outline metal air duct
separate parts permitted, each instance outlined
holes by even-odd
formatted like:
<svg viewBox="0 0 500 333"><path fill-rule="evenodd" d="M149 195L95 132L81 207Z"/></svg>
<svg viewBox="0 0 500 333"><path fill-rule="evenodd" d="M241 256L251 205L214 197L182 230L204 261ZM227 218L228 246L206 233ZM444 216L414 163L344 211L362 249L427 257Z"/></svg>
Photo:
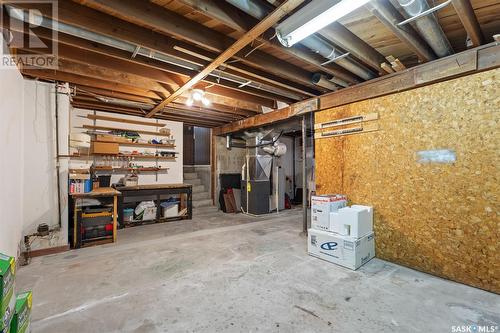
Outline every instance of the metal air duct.
<svg viewBox="0 0 500 333"><path fill-rule="evenodd" d="M313 35L304 39L299 43L319 54L328 60L339 58L333 62L365 80L371 79L377 76L371 70L349 58L345 57L340 58L340 52L336 52L335 47L326 41L317 36ZM229 3L250 15L260 20L261 20L274 9L274 8L264 1L254 0L225 0Z"/></svg>
<svg viewBox="0 0 500 333"><path fill-rule="evenodd" d="M328 80L326 76L321 74L322 73L314 73L312 77L312 83L321 87L334 91L338 89L337 85L333 82L329 80Z"/></svg>
<svg viewBox="0 0 500 333"><path fill-rule="evenodd" d="M438 57L444 57L454 53L450 43L433 13L430 13L417 19L414 22L416 28L420 34L433 50ZM429 10L430 8L426 0L397 0L403 9L410 18L421 14L425 11Z"/></svg>

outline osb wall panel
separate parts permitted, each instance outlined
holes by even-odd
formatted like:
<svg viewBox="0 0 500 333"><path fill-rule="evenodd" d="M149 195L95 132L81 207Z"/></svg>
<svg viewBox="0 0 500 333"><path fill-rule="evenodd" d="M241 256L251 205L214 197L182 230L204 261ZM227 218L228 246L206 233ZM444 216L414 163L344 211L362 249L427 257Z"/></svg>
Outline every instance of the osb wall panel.
<svg viewBox="0 0 500 333"><path fill-rule="evenodd" d="M500 135L499 131L500 105L500 69L498 69L401 93L356 103L316 113L316 123L348 116L379 112L380 131L376 132L316 140L316 158L317 188L320 193L344 193L355 203L375 206L376 253L378 257L446 278L495 292L500 293L500 248L499 195ZM456 152L457 160L454 164L417 164L416 151L450 148Z"/></svg>

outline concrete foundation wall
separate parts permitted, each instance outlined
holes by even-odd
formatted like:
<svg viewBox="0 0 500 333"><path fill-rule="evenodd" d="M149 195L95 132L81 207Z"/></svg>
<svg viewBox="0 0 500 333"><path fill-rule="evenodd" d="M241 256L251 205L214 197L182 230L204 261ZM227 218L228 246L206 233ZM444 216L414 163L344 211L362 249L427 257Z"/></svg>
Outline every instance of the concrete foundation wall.
<svg viewBox="0 0 500 333"><path fill-rule="evenodd" d="M12 256L17 256L20 242L23 225L23 216L24 208L22 203L23 195L23 144L24 124L23 99L24 95L23 84L23 78L16 68L8 69L4 67L0 66L0 151L2 155L0 160L0 253ZM2 37L0 33L0 45L4 50Z"/></svg>
<svg viewBox="0 0 500 333"><path fill-rule="evenodd" d="M56 88L54 84L45 83L32 80L24 80L24 153L23 158L25 166L23 176L24 180L23 189L25 194L23 198L24 221L23 226L23 235L35 233L39 224L48 224L51 229L59 229L59 217L57 176L56 131L56 108L55 104ZM68 159L61 159L59 164L60 184L61 225L60 230L47 237L35 238L31 246L32 250L68 245L68 206L67 193ZM59 151L60 155L67 154L67 145L69 130L68 124L69 114L69 97L62 89L58 95Z"/></svg>

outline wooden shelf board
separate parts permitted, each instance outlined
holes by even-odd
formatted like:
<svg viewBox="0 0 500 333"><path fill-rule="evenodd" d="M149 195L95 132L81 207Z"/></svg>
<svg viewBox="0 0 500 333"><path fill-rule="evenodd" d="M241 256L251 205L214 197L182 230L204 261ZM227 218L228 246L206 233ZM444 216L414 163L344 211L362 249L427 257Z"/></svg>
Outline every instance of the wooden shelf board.
<svg viewBox="0 0 500 333"><path fill-rule="evenodd" d="M165 134L157 132L150 131L138 130L128 129L115 127L107 126L99 126L87 125L83 125L84 130L85 129L103 130L107 130L114 131L112 130L120 131L131 132L135 132L141 134L151 135L158 136L170 136L170 129L168 134Z"/></svg>
<svg viewBox="0 0 500 333"><path fill-rule="evenodd" d="M93 120L100 120L117 122L140 125L158 127L163 127L167 125L163 123L161 123L149 122L126 119L113 117L109 116L95 115L87 115L86 118Z"/></svg>
<svg viewBox="0 0 500 333"><path fill-rule="evenodd" d="M96 141L94 142L111 143L116 143L121 146L126 146L145 147L164 148L175 148L176 146L172 144L158 144L144 143L140 143L126 142L128 143L123 142L105 141Z"/></svg>
<svg viewBox="0 0 500 333"><path fill-rule="evenodd" d="M87 159L91 159L95 156L99 157L102 156L111 156L121 158L126 158L145 159L158 160L171 161L175 161L176 157L153 156L147 155L142 156L140 155L132 155L134 154L126 155L104 155L98 154L96 155L59 155L59 158L68 158Z"/></svg>

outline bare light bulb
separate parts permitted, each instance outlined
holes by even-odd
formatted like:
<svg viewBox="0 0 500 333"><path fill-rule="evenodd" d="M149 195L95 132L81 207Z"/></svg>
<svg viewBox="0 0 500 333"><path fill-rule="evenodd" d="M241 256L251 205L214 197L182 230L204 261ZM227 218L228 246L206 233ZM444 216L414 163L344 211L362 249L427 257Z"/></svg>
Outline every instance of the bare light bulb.
<svg viewBox="0 0 500 333"><path fill-rule="evenodd" d="M203 105L207 107L210 105L210 100L208 98L204 97L203 96L202 101Z"/></svg>
<svg viewBox="0 0 500 333"><path fill-rule="evenodd" d="M189 98L186 102L185 104L190 107L193 106L194 101L193 100L192 98Z"/></svg>
<svg viewBox="0 0 500 333"><path fill-rule="evenodd" d="M198 89L194 89L192 93L192 98L196 101L201 101L204 97L204 92L202 90Z"/></svg>

